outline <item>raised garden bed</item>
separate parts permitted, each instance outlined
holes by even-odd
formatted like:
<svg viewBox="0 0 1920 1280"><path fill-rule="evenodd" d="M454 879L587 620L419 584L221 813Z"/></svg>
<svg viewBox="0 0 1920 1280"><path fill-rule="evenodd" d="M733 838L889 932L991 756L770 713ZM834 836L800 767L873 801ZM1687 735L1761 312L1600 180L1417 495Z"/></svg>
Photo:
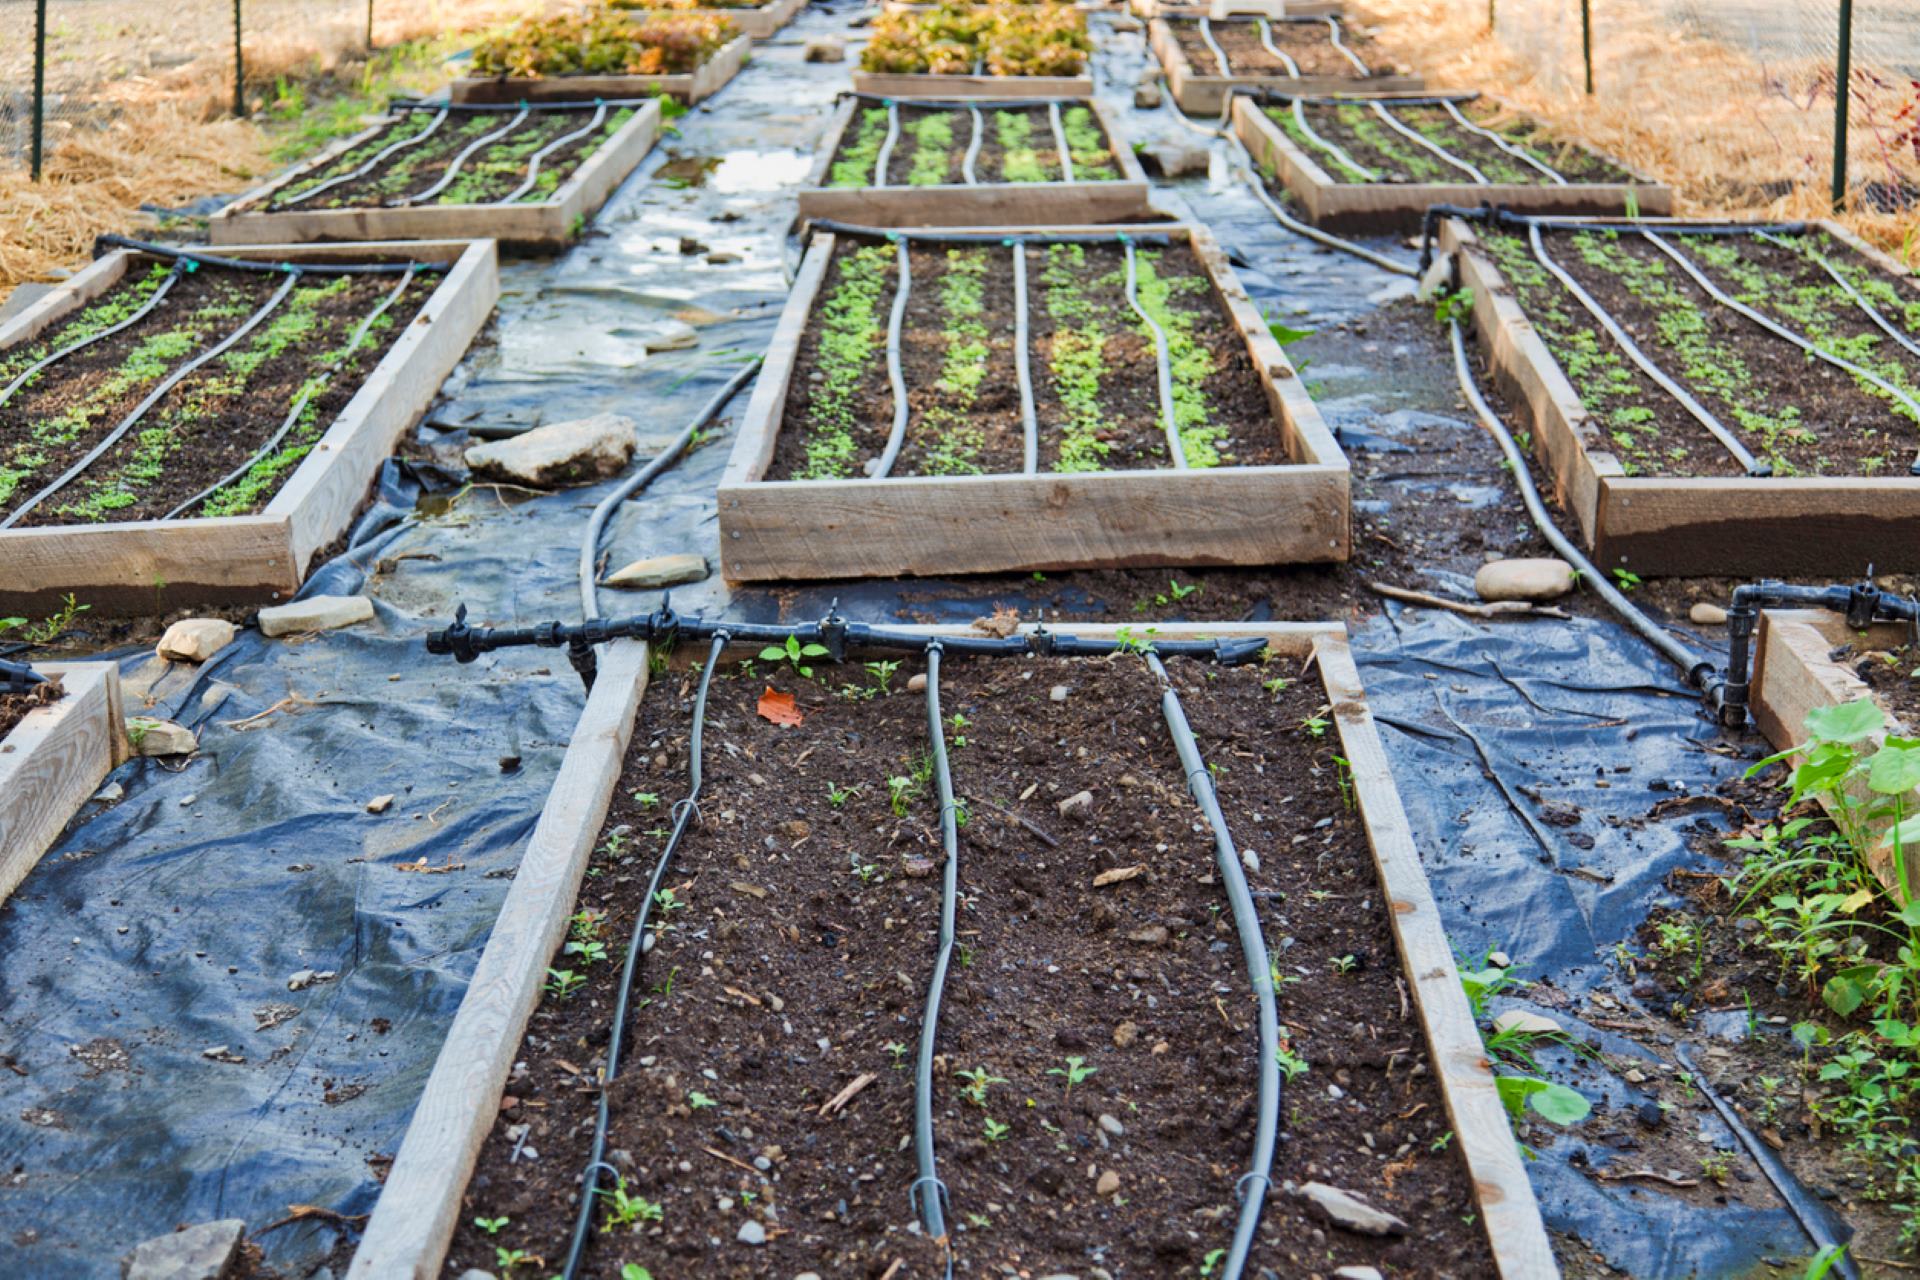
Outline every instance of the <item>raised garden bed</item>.
<svg viewBox="0 0 1920 1280"><path fill-rule="evenodd" d="M117 668L113 663L36 664L49 683L28 694L0 694L0 904L7 899L60 834L75 812L94 794L107 774L128 756Z"/></svg>
<svg viewBox="0 0 1920 1280"><path fill-rule="evenodd" d="M0 408L0 613L47 612L68 592L94 607L160 612L189 603L258 601L295 592L314 553L344 533L397 439L417 421L489 315L499 289L492 241L428 241L330 246L250 245L211 256L116 247L0 327L0 390L13 389ZM221 262L262 261L280 268L261 272ZM334 269L378 264L381 274L346 274Z"/></svg>
<svg viewBox="0 0 1920 1280"><path fill-rule="evenodd" d="M873 34L852 77L857 93L886 98L1091 98L1094 87L1088 64L1092 48L1084 12L1071 5L939 5L929 9L886 13L873 24Z"/></svg>
<svg viewBox="0 0 1920 1280"><path fill-rule="evenodd" d="M1343 0L1256 0L1235 6L1236 11L1244 13L1259 13L1263 16L1314 17L1341 16L1345 8ZM1165 0L1129 0L1129 10L1141 19L1164 18L1197 18L1211 15L1211 3L1170 3Z"/></svg>
<svg viewBox="0 0 1920 1280"><path fill-rule="evenodd" d="M1337 229L1380 232L1418 228L1429 205L1490 203L1524 213L1670 214L1672 191L1574 144L1544 140L1537 125L1503 111L1473 105L1474 95L1349 98L1301 97L1270 90L1259 97L1235 95L1233 127L1276 193L1293 196L1315 224Z"/></svg>
<svg viewBox="0 0 1920 1280"><path fill-rule="evenodd" d="M1155 17L1149 24L1149 41L1166 74L1169 89L1181 109L1189 114L1220 115L1232 88L1271 88L1304 95L1367 94L1419 91L1425 87L1421 76L1398 74L1379 54L1376 43L1332 14L1278 18L1186 19Z"/></svg>
<svg viewBox="0 0 1920 1280"><path fill-rule="evenodd" d="M1734 229L1732 234L1688 234L1685 222L1642 221L1626 226L1556 218L1539 224L1542 249L1634 343L1631 351L1534 254L1524 219L1489 226L1446 220L1441 248L1456 255L1460 284L1474 293L1473 319L1497 385L1519 408L1541 462L1602 568L1639 574L1856 575L1872 564L1884 572L1920 567L1920 477L1910 473L1920 441L1920 415L1903 399L1920 387L1920 289L1891 259L1829 223ZM1803 350L1736 309L1730 301L1875 375L1885 388ZM1634 350L1671 385L1665 387L1638 363ZM1726 302L1704 289L1688 270L1698 272Z"/></svg>
<svg viewBox="0 0 1920 1280"><path fill-rule="evenodd" d="M1755 724L1778 751L1807 742L1806 722L1809 712L1870 698L1885 712L1887 727L1874 733L1863 748L1879 749L1889 732L1909 738L1920 734L1920 684L1911 677L1920 666L1920 649L1910 628L1886 623L1855 631L1842 615L1820 610L1761 610L1756 636L1750 705ZM1874 871L1889 888L1903 883L1892 864L1890 850L1874 846ZM1908 847L1905 883L1920 883L1920 848ZM1905 813L1920 813L1920 790L1906 794Z"/></svg>
<svg viewBox="0 0 1920 1280"><path fill-rule="evenodd" d="M769 38L793 20L806 6L808 0L772 0L757 4L741 0L731 3L726 0L611 0L610 7L640 13L678 13L709 17L724 17L745 36L758 40Z"/></svg>
<svg viewBox="0 0 1920 1280"><path fill-rule="evenodd" d="M491 238L513 247L557 252L576 240L586 222L651 150L660 133L664 109L658 99L634 99L620 102L456 107L438 103L398 103L385 119L225 207L210 222L209 238L215 245L314 241Z"/></svg>
<svg viewBox="0 0 1920 1280"><path fill-rule="evenodd" d="M716 1263L729 1275L940 1275L946 1247L966 1275L1014 1255L1036 1275L1097 1264L1121 1275L1219 1274L1240 1213L1236 1194L1255 1156L1253 1108L1262 1057L1252 968L1274 986L1289 1083L1274 1085L1280 1141L1245 1275L1371 1264L1393 1274L1552 1276L1553 1258L1341 629L1313 624L1229 624L1157 634L1264 640L1267 658L1239 668L1164 659L1240 856L1218 844L1171 735L1158 681L1141 657L944 656L927 695L905 691L927 659L894 649L810 670L684 640L666 665L633 640L615 643L355 1258L350 1276L455 1274L519 1255L558 1271L575 1228L582 1171L597 1159L583 1273L614 1275L628 1265L662 1276ZM1409 1222L1406 1238L1371 1239L1324 1227L1282 1183L1338 1182ZM598 1078L625 951L647 904L646 935L597 1143ZM1239 946L1223 867L1241 868L1258 905ZM923 1029L948 895L959 904L937 1011ZM679 821L697 751L700 817L663 862L663 829ZM951 767L953 809L944 808L930 724ZM1071 633L1112 643L1125 629L1084 625ZM917 1211L945 1234L903 1229ZM704 690L704 736L688 732Z"/></svg>
<svg viewBox="0 0 1920 1280"><path fill-rule="evenodd" d="M1013 100L998 102L881 99L857 96L843 100L832 120L813 167L798 195L803 220L827 219L872 226L967 226L1122 222L1148 217L1150 183L1110 112L1092 99Z"/></svg>
<svg viewBox="0 0 1920 1280"><path fill-rule="evenodd" d="M718 491L723 572L731 580L809 579L1140 565L1253 564L1344 560L1349 553L1348 464L1274 338L1206 229L1182 223L1125 228L1028 230L996 233L816 234L791 292ZM910 287L894 324L903 253ZM1129 303L1129 258L1145 317ZM1168 374L1158 373L1162 334Z"/></svg>
<svg viewBox="0 0 1920 1280"><path fill-rule="evenodd" d="M475 49L471 75L454 80L449 91L453 103L509 103L604 99L620 100L665 94L693 105L722 89L743 67L752 42L724 15L675 13L643 18L618 10L606 9L523 20Z"/></svg>

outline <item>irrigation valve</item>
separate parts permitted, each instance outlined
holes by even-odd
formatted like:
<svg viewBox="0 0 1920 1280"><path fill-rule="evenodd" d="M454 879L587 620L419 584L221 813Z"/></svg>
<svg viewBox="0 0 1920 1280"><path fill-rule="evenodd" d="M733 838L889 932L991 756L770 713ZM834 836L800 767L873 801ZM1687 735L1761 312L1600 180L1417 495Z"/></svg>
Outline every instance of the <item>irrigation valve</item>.
<svg viewBox="0 0 1920 1280"><path fill-rule="evenodd" d="M1726 676L1705 686L1709 702L1717 708L1722 725L1733 728L1745 727L1751 686L1750 655L1760 609L1779 607L1817 608L1843 614L1849 627L1858 631L1877 624L1904 623L1915 629L1916 638L1920 638L1920 600L1881 590L1868 578L1855 584L1820 587L1792 585L1770 579L1736 588L1728 611L1729 653Z"/></svg>
<svg viewBox="0 0 1920 1280"><path fill-rule="evenodd" d="M24 694L47 682L47 678L33 670L29 664L0 660L0 694Z"/></svg>

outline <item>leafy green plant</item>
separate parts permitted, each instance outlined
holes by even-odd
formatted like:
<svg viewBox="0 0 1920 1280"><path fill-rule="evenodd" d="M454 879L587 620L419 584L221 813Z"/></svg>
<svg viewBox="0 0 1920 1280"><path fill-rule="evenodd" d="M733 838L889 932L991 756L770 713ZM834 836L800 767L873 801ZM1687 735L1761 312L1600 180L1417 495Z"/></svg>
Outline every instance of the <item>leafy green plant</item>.
<svg viewBox="0 0 1920 1280"><path fill-rule="evenodd" d="M758 660L789 664L801 677L812 678L813 669L806 659L829 656L829 650L824 646L814 642L803 643L790 633L783 644L765 647L758 655Z"/></svg>
<svg viewBox="0 0 1920 1280"><path fill-rule="evenodd" d="M1086 1066L1084 1057L1068 1055L1065 1059L1065 1067L1048 1068L1046 1074L1063 1078L1065 1082L1064 1096L1070 1096L1073 1085L1081 1083L1098 1072L1098 1068Z"/></svg>
<svg viewBox="0 0 1920 1280"><path fill-rule="evenodd" d="M491 1218L476 1216L472 1221L475 1227L490 1236L495 1236L506 1226L510 1223L510 1218L506 1216L500 1216Z"/></svg>
<svg viewBox="0 0 1920 1280"><path fill-rule="evenodd" d="M1282 1045L1276 1049L1276 1062L1285 1079L1290 1082L1310 1070L1310 1064L1306 1058L1292 1051L1288 1045Z"/></svg>
<svg viewBox="0 0 1920 1280"><path fill-rule="evenodd" d="M698 1090L690 1090L687 1095L689 1105L694 1111L719 1107L718 1101Z"/></svg>
<svg viewBox="0 0 1920 1280"><path fill-rule="evenodd" d="M844 788L833 782L828 783L828 798L830 806L835 809L841 809L855 795L862 789L858 785Z"/></svg>
<svg viewBox="0 0 1920 1280"><path fill-rule="evenodd" d="M1453 291L1442 291L1436 295L1434 315L1436 323L1444 325L1456 320L1465 320L1474 305L1474 292L1470 287Z"/></svg>
<svg viewBox="0 0 1920 1280"><path fill-rule="evenodd" d="M549 994L561 999L567 999L574 995L586 981L585 975L569 970L550 967L547 971L548 979L544 989Z"/></svg>
<svg viewBox="0 0 1920 1280"><path fill-rule="evenodd" d="M984 1108L987 1100L987 1091L990 1085L1009 1082L1004 1078L992 1075L986 1067L979 1067L969 1071L957 1071L955 1076L967 1082L961 1089L962 1096L975 1105Z"/></svg>
<svg viewBox="0 0 1920 1280"><path fill-rule="evenodd" d="M607 1212L602 1224L602 1230L609 1232L623 1225L637 1232L644 1224L661 1222L664 1215L663 1206L640 1195L628 1192L624 1177L617 1175L614 1187L596 1192L604 1199Z"/></svg>
<svg viewBox="0 0 1920 1280"><path fill-rule="evenodd" d="M999 1142L1005 1140L1011 1132L1010 1125L996 1121L990 1117L986 1117L983 1123L983 1130L985 1138L991 1142Z"/></svg>

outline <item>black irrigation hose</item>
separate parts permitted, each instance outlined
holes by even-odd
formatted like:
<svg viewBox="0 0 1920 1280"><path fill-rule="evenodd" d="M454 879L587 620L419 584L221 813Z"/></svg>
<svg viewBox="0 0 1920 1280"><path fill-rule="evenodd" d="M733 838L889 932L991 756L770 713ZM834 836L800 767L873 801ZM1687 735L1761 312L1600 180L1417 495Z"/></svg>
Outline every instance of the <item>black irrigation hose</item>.
<svg viewBox="0 0 1920 1280"><path fill-rule="evenodd" d="M872 479L887 478L902 449L911 408L902 366L902 329L912 287L909 246L905 237L897 240L897 267L898 279L891 308L886 338L886 366L893 402L893 418L885 445L872 473Z"/></svg>
<svg viewBox="0 0 1920 1280"><path fill-rule="evenodd" d="M965 99L922 98L914 95L907 104L917 109L958 111L962 109L975 108L984 103L996 109L1027 108L1039 108L1059 102L1060 98L1048 97ZM886 103L894 100L891 95L864 92L846 91L837 96Z"/></svg>
<svg viewBox="0 0 1920 1280"><path fill-rule="evenodd" d="M1758 238L1781 248L1802 253L1822 268L1850 297L1878 328L1913 355L1920 358L1920 345L1888 320L1840 271L1834 263L1809 246L1792 246L1765 231L1755 232Z"/></svg>
<svg viewBox="0 0 1920 1280"><path fill-rule="evenodd" d="M1807 222L1719 221L1695 221L1683 219L1526 215L1488 204L1471 207L1443 204L1429 205L1423 216L1422 245L1419 269L1423 273L1432 261L1439 221L1448 218L1506 228L1546 227L1550 229L1583 230L1643 231L1650 227L1669 235L1737 236L1744 235L1805 235L1815 227Z"/></svg>
<svg viewBox="0 0 1920 1280"><path fill-rule="evenodd" d="M1382 101L1391 106L1441 106L1476 101L1482 96L1478 91L1463 91L1455 93L1425 94L1379 98L1373 95L1334 93L1302 93L1265 85L1234 86L1234 92L1265 102L1290 103L1297 99L1312 105L1365 105L1374 101Z"/></svg>
<svg viewBox="0 0 1920 1280"><path fill-rule="evenodd" d="M373 324L393 306L413 281L415 273L409 270L395 288L364 318L351 335L340 359L323 371L319 383L307 382L274 435L239 466L215 483L181 503L161 517L161 521L174 519L243 477L256 465L272 453L292 430L308 403L355 352Z"/></svg>
<svg viewBox="0 0 1920 1280"><path fill-rule="evenodd" d="M0 660L0 693L18 694L27 692L48 682L47 677L33 670L29 663Z"/></svg>
<svg viewBox="0 0 1920 1280"><path fill-rule="evenodd" d="M1729 295L1715 284L1688 258L1653 230L1642 230L1642 236L1682 269L1692 280L1716 302L1755 324L1774 336L1789 343L1808 355L1824 361L1857 378L1865 379L1907 407L1920 423L1920 402L1884 378L1857 364L1824 349L1806 337L1773 320ZM1920 456L1910 463L1909 474L1920 475Z"/></svg>
<svg viewBox="0 0 1920 1280"><path fill-rule="evenodd" d="M696 820L702 783L702 742L710 682L728 638L724 630L715 633L700 681L691 723L689 750L689 788L687 796L675 806L675 819L671 834L656 863L637 913L622 971L618 997L614 1007L596 1106L595 1130L588 1163L582 1173L578 1215L562 1274L565 1280L574 1280L592 1232L592 1219L604 1157L610 1114L608 1092L619 1069L636 968L646 948L646 925L667 870L692 821Z"/></svg>
<svg viewBox="0 0 1920 1280"><path fill-rule="evenodd" d="M295 195L277 201L283 207L299 204L323 192L365 176L394 154L426 140L438 131L447 118L447 111L443 108L427 128L385 147L363 164L348 173L320 183Z"/></svg>
<svg viewBox="0 0 1920 1280"><path fill-rule="evenodd" d="M764 355L756 355L731 377L704 405L697 416L645 466L624 481L596 506L588 521L582 542L579 571L583 618L590 621L601 618L597 593L597 563L605 527L619 506L648 485L678 459L691 442L695 433L715 419L749 379L757 373L764 360Z"/></svg>
<svg viewBox="0 0 1920 1280"><path fill-rule="evenodd" d="M1265 50L1281 62L1290 78L1300 79L1300 71L1297 63L1290 55L1273 43L1270 23L1265 19L1261 19L1257 24L1257 30L1262 44Z"/></svg>
<svg viewBox="0 0 1920 1280"><path fill-rule="evenodd" d="M39 372L82 349L120 333L143 319L154 310L178 281L182 273L182 265L177 259L168 274L156 288L152 296L127 318L88 337L79 340L44 357L27 368L0 393L0 407L4 405Z"/></svg>
<svg viewBox="0 0 1920 1280"><path fill-rule="evenodd" d="M1554 168L1533 155L1530 151L1509 141L1498 132L1473 123L1461 112L1453 99L1441 98L1434 104L1444 107L1456 124L1470 132L1485 138L1500 149L1520 160L1551 179L1557 185L1568 185L1567 179Z"/></svg>
<svg viewBox="0 0 1920 1280"><path fill-rule="evenodd" d="M111 431L86 454L57 478L0 521L0 529L10 528L42 502L74 480L117 443L162 399L184 379L235 345L267 318L299 283L301 275L295 271L286 274L283 282L267 301L219 343L185 363L168 375Z"/></svg>
<svg viewBox="0 0 1920 1280"><path fill-rule="evenodd" d="M510 110L533 112L585 110L601 106L612 107L643 106L658 99L652 96L632 98L600 98L544 102L492 103L452 103L439 99L396 98L389 101L387 110L419 111L426 110L478 113L503 113Z"/></svg>
<svg viewBox="0 0 1920 1280"><path fill-rule="evenodd" d="M1373 74L1370 68L1354 51L1344 44L1340 24L1338 18L1328 14L1323 20L1328 24L1330 41L1334 47L1340 51L1358 71L1363 76L1369 76Z"/></svg>
<svg viewBox="0 0 1920 1280"><path fill-rule="evenodd" d="M915 1070L914 1129L917 1175L909 1191L910 1206L916 1211L929 1239L945 1247L951 1274L952 1249L945 1217L949 1192L937 1172L933 1125L934 1062L941 1003L955 945L958 890L958 852L956 807L945 741L939 694L939 674L943 644L937 640L927 646L925 702L939 804L939 822L944 863L937 952L924 1011Z"/></svg>
<svg viewBox="0 0 1920 1280"><path fill-rule="evenodd" d="M1164 329L1144 308L1139 301L1137 287L1137 254L1132 240L1122 236L1125 251L1126 269L1125 292L1128 303L1135 313L1151 330L1154 341L1158 392L1165 435L1172 465L1177 470L1189 469L1178 429L1174 407L1169 345Z"/></svg>
<svg viewBox="0 0 1920 1280"><path fill-rule="evenodd" d="M1228 57L1213 35L1211 27L1211 19L1207 16L1200 16L1198 26L1198 32L1217 64L1217 75L1224 77L1232 74Z"/></svg>
<svg viewBox="0 0 1920 1280"><path fill-rule="evenodd" d="M1376 99L1370 103L1376 115L1391 128L1413 142L1431 152L1446 163L1469 175L1477 185L1491 185L1485 173L1469 162L1454 155L1443 146L1410 127L1393 115L1380 100Z"/></svg>
<svg viewBox="0 0 1920 1280"><path fill-rule="evenodd" d="M1450 337L1458 383L1483 426L1498 443L1532 522L1556 553L1576 568L1582 582L1592 589L1624 622L1685 674L1690 684L1713 697L1723 682L1715 673L1713 663L1699 657L1634 606L1572 541L1556 527L1534 484L1526 460L1509 431L1479 390L1467 357L1459 320L1449 319Z"/></svg>
<svg viewBox="0 0 1920 1280"><path fill-rule="evenodd" d="M230 258L183 247L158 244L119 235L109 234L96 237L93 253L97 259L108 249L126 249L170 260L183 260L209 266L267 274L295 273L314 276L400 274L410 270L427 273L448 272L454 263L429 261L374 263L341 263L322 261L296 263Z"/></svg>
<svg viewBox="0 0 1920 1280"><path fill-rule="evenodd" d="M415 195L399 197L389 202L390 207L404 207L420 204L437 196L450 185L465 162L479 150L496 142L514 130L530 114L524 103L518 113L506 124L479 137L455 155L437 181Z"/></svg>
<svg viewBox="0 0 1920 1280"><path fill-rule="evenodd" d="M1025 245L1013 245L1011 249L1013 269L1013 288L1015 300L1015 328L1016 372L1023 427L1023 473L1029 475L1037 474L1039 432L1029 346L1030 318Z"/></svg>
<svg viewBox="0 0 1920 1280"><path fill-rule="evenodd" d="M876 188L885 188L888 184L886 178L892 153L897 144L900 131L900 122L897 101L889 98L886 102L888 129L885 139L876 156L872 185Z"/></svg>
<svg viewBox="0 0 1920 1280"><path fill-rule="evenodd" d="M1772 466L1759 461L1724 423L1646 354L1614 316L1547 252L1538 222L1529 221L1528 239L1534 257L1608 334L1616 345L1644 375L1654 382L1724 446L1749 476L1763 477L1772 475Z"/></svg>
<svg viewBox="0 0 1920 1280"><path fill-rule="evenodd" d="M1378 174L1373 170L1359 163L1343 147L1320 134L1306 118L1302 99L1295 98L1292 103L1291 112L1296 126L1310 142L1324 151L1341 166L1369 184L1377 180Z"/></svg>
<svg viewBox="0 0 1920 1280"><path fill-rule="evenodd" d="M601 101L587 124L581 128L563 135L546 144L530 157L527 175L523 182L508 195L491 203L495 206L510 205L521 198L536 185L542 160L557 149L590 134L600 126L607 113L607 104Z"/></svg>
<svg viewBox="0 0 1920 1280"><path fill-rule="evenodd" d="M1049 123L1055 140L1062 173L1060 182L1071 183L1075 181L1072 159L1065 133L1058 100L1048 104Z"/></svg>
<svg viewBox="0 0 1920 1280"><path fill-rule="evenodd" d="M970 132L969 143L963 157L962 173L965 184L971 186L979 184L975 167L978 156L983 144L983 121L976 104L968 103L966 107L970 117Z"/></svg>
<svg viewBox="0 0 1920 1280"><path fill-rule="evenodd" d="M1217 865L1228 897L1258 1007L1259 1070L1256 1125L1248 1172L1239 1180L1240 1213L1232 1244L1221 1272L1222 1280L1238 1280L1246 1267L1269 1187L1281 1102L1281 1085L1278 1062L1278 1024L1269 959L1259 918L1243 866L1219 804L1217 790L1164 665L1156 655L1149 653L1146 660L1160 686L1162 711L1186 775L1187 786L1213 834Z"/></svg>
<svg viewBox="0 0 1920 1280"><path fill-rule="evenodd" d="M1745 726L1751 683L1749 668L1750 647L1761 608L1788 607L1821 609L1844 615L1849 628L1858 632L1880 623L1906 624L1914 629L1916 640L1920 640L1920 601L1881 590L1870 580L1851 585L1805 586L1765 580L1735 588L1728 611L1729 651L1725 683L1715 700L1722 724L1736 729Z"/></svg>
<svg viewBox="0 0 1920 1280"><path fill-rule="evenodd" d="M829 219L816 219L809 222L810 229L840 235L855 235L888 240L908 240L931 243L1058 244L1113 244L1130 237L1135 243L1162 246L1173 244L1173 237L1166 231L1155 231L1149 223L1141 230L1127 228L1123 230L1029 234L995 230L959 231L936 229L906 229L878 227Z"/></svg>

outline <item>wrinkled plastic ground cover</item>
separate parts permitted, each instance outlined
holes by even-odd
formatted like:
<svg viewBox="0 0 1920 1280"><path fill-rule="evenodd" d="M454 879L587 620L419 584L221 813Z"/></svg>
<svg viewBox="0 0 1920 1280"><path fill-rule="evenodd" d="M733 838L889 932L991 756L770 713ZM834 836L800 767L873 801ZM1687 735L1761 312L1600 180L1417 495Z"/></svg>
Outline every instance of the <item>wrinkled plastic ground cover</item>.
<svg viewBox="0 0 1920 1280"><path fill-rule="evenodd" d="M314 574L308 593L366 592L377 601L374 623L297 644L248 633L207 668L160 673L146 651L122 655L131 711L172 716L201 730L202 751L182 770L137 760L113 775L125 798L89 807L0 913L0 1054L11 1069L1 1122L0 1247L9 1276L111 1277L132 1244L184 1222L243 1216L255 1233L309 1203L351 1216L368 1212L539 811L583 701L579 684L557 651L504 651L468 668L423 658L419 636L464 601L478 620L505 625L578 618L577 539L604 486L540 497L487 488L447 493L443 467L393 464L349 551ZM1450 615L1346 601L1319 572L1290 579L1341 604L1435 892L1463 954L1499 945L1539 981L1531 1004L1621 1056L1671 1052L1580 1021L1564 1006L1620 982L1606 955L1638 929L1672 869L1698 864L1685 841L1700 812L1647 821L1657 801L1709 789L1747 763L1724 745L1670 672L1616 624L1589 617L1488 626ZM454 459L466 425L551 422L612 410L641 422L643 451L666 441L741 361L764 349L787 289L779 273L790 189L803 178L848 64L803 65L797 43L846 24L816 4L719 96L692 114L608 204L583 244L556 262L508 263L494 340L454 374L417 451ZM1364 329L1405 283L1289 236L1225 173L1217 147L1214 176L1158 190L1212 225L1259 305L1316 334L1292 349L1324 410L1373 479L1355 490L1357 519L1417 496L1479 512L1489 546L1525 546L1524 516L1506 486L1433 474L1422 454L1436 441L1479 442L1431 345L1376 344ZM1762 1184L1740 1184L1728 1206L1590 1178L1577 1164L1623 1157L1603 1139L1630 1126L1636 1090L1611 1074L1548 1058L1547 1067L1600 1104L1585 1126L1532 1137L1534 1183L1575 1275L1610 1266L1639 1277L1730 1275L1809 1249ZM1099 574L1040 582L868 582L728 594L717 579L674 591L675 606L760 620L818 616L832 599L862 618L967 621L997 602L1127 621L1131 602ZM609 560L695 550L717 565L714 489L730 442L725 428L614 519ZM1108 33L1096 65L1102 95L1144 141L1195 141L1163 112L1131 111L1131 84L1150 60L1139 35ZM304 1278L336 1249L339 1228L310 1218L259 1235L269 1267ZM1578 817L1541 830L1486 775L1486 760L1526 806L1543 797ZM1410 587L1459 589L1472 569L1456 557ZM651 609L659 595L606 592L609 612ZM1291 608L1278 588L1236 612L1272 617ZM1704 1111L1678 1119L1725 1148L1732 1140ZM698 335L694 349L643 353L684 324ZM1703 1020L1708 1036L1745 1034L1734 1015ZM1223 602L1230 577L1201 575ZM1203 592L1195 616L1223 616Z"/></svg>

